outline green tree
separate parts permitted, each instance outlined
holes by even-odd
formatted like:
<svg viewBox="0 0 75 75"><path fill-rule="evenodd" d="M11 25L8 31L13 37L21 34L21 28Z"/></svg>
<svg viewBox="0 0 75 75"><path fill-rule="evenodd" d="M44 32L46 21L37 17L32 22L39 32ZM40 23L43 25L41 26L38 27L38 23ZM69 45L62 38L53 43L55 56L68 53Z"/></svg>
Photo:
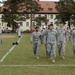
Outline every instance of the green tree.
<svg viewBox="0 0 75 75"><path fill-rule="evenodd" d="M26 11L24 11L30 13L30 28L32 31L32 15L37 13L41 10L41 6L35 1L34 1L30 0L32 1L27 1L26 4Z"/></svg>
<svg viewBox="0 0 75 75"><path fill-rule="evenodd" d="M70 26L70 18L74 12L74 8L75 4L73 1L74 0L61 0L58 2L56 2L56 8L58 12L58 14L56 18L58 18L59 15L59 17L61 20L61 21L65 23L67 20L68 22L69 28Z"/></svg>
<svg viewBox="0 0 75 75"><path fill-rule="evenodd" d="M72 23L74 27L75 25L75 15L74 13L71 17L71 25Z"/></svg>
<svg viewBox="0 0 75 75"><path fill-rule="evenodd" d="M35 18L34 21L36 21L38 26L41 26L41 22L44 22L45 24L49 21L48 20L46 16L39 16Z"/></svg>
<svg viewBox="0 0 75 75"><path fill-rule="evenodd" d="M16 32L14 31L18 28L18 24L19 22L17 21L25 21L26 18L25 15L21 14L14 14L9 12L9 10L5 9L4 9L3 13L2 18L1 18L3 22L7 22L7 26L10 27L12 27L12 32Z"/></svg>
<svg viewBox="0 0 75 75"><path fill-rule="evenodd" d="M7 22L7 26L10 27L12 27L12 31L14 32L18 26L18 24L14 21L16 17L16 15L10 14L5 8L3 13L5 14L3 14L1 20L2 18L2 22Z"/></svg>
<svg viewBox="0 0 75 75"><path fill-rule="evenodd" d="M35 1L29 0L7 0L9 1L5 2L5 5L10 5L8 6L9 12L14 13L18 13L29 14L30 16L30 25L31 23L30 28L32 28L32 14L34 14L41 10L41 6ZM20 11L22 12L19 12Z"/></svg>

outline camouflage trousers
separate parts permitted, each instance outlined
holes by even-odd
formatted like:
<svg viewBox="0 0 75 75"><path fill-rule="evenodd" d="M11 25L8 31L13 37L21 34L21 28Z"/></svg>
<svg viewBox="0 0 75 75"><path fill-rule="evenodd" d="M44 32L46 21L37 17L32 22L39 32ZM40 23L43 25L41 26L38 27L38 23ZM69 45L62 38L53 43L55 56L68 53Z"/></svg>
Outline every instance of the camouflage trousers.
<svg viewBox="0 0 75 75"><path fill-rule="evenodd" d="M56 43L47 43L47 49L48 55L54 59L56 58Z"/></svg>
<svg viewBox="0 0 75 75"><path fill-rule="evenodd" d="M36 56L40 56L40 49L41 43L33 43L33 51Z"/></svg>
<svg viewBox="0 0 75 75"><path fill-rule="evenodd" d="M65 46L66 46L64 42L63 41L59 41L58 43L58 47L59 57L61 53L63 57L65 54Z"/></svg>

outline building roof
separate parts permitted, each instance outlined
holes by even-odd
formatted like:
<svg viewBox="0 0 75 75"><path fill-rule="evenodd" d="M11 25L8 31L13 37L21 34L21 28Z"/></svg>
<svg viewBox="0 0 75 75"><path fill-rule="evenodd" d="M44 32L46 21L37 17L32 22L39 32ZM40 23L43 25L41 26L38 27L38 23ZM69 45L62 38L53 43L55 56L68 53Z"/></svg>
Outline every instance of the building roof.
<svg viewBox="0 0 75 75"><path fill-rule="evenodd" d="M58 13L58 12L55 8L56 5L55 2L51 1L37 1L40 5L42 9L42 10L39 11L39 13L45 13L43 14L48 13ZM3 5L2 9L3 11L3 7L4 8L8 9L9 6L5 7ZM23 11L18 11L21 12Z"/></svg>
<svg viewBox="0 0 75 75"><path fill-rule="evenodd" d="M39 1L38 3L40 4L43 9L39 12L44 13L58 13L58 12L55 8L56 5L55 2L51 1Z"/></svg>

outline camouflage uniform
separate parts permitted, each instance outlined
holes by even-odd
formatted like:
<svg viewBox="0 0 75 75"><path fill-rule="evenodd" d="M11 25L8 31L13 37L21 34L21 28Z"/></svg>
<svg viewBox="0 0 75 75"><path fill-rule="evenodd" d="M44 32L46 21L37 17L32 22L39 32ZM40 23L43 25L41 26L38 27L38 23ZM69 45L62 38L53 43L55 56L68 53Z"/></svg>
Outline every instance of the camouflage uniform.
<svg viewBox="0 0 75 75"><path fill-rule="evenodd" d="M39 32L34 31L32 34L31 39L30 39L33 44L33 51L36 56L40 56L40 52L41 40L41 32L37 31Z"/></svg>
<svg viewBox="0 0 75 75"><path fill-rule="evenodd" d="M56 45L57 33L54 29L50 30L46 30L43 34L42 32L42 36L47 36L47 47L48 55L54 59L56 58Z"/></svg>
<svg viewBox="0 0 75 75"><path fill-rule="evenodd" d="M74 28L71 33L71 35L72 39L71 39L73 46L74 56L75 54L75 28Z"/></svg>
<svg viewBox="0 0 75 75"><path fill-rule="evenodd" d="M65 51L66 41L66 32L65 28L60 28L57 30L58 36L58 47L59 57L61 52L63 57L65 55Z"/></svg>

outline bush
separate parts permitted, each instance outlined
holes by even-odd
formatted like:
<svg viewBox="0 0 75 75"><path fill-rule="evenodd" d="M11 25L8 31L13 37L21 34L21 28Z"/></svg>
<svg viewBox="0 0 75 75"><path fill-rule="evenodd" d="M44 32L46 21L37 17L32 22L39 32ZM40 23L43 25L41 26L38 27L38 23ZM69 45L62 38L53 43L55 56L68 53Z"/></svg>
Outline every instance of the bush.
<svg viewBox="0 0 75 75"><path fill-rule="evenodd" d="M27 31L23 31L23 33L31 33L31 30L25 30Z"/></svg>

